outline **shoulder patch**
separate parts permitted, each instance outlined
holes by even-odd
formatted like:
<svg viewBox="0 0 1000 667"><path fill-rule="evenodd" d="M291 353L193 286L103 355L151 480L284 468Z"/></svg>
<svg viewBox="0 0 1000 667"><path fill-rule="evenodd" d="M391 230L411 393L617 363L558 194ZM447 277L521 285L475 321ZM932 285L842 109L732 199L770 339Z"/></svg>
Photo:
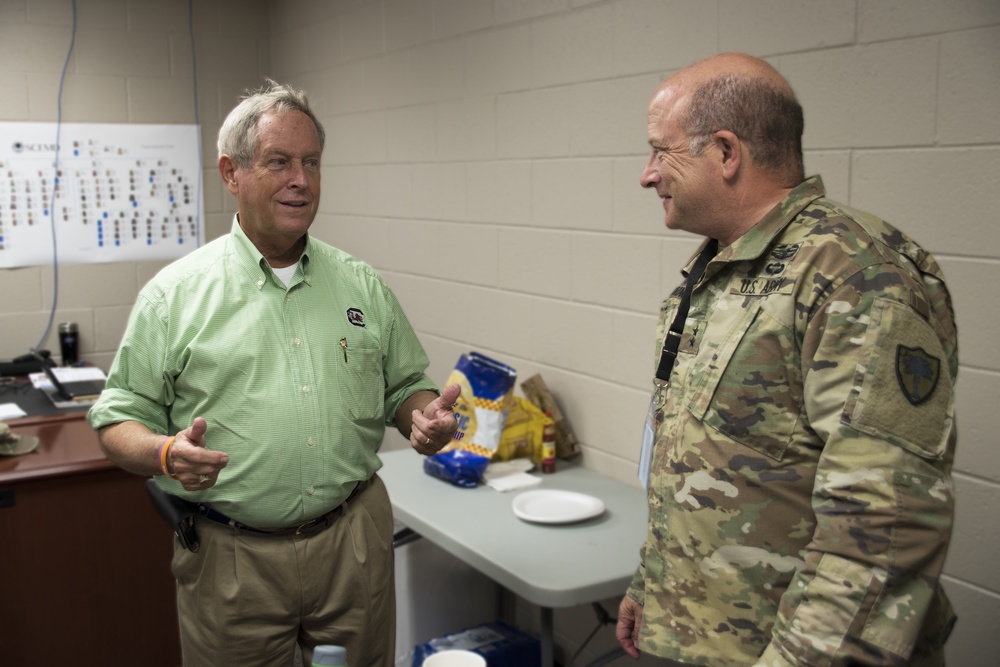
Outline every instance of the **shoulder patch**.
<svg viewBox="0 0 1000 667"><path fill-rule="evenodd" d="M899 385L904 395L911 404L918 405L924 402L934 393L940 375L941 359L930 354L921 348L911 348L898 344L896 352L896 373Z"/></svg>
<svg viewBox="0 0 1000 667"><path fill-rule="evenodd" d="M843 364L855 366L854 386L845 404L841 422L862 432L894 444L924 458L939 459L945 455L954 420L954 387L940 342L931 326L907 304L879 296L873 303L859 352L852 365L846 357Z"/></svg>

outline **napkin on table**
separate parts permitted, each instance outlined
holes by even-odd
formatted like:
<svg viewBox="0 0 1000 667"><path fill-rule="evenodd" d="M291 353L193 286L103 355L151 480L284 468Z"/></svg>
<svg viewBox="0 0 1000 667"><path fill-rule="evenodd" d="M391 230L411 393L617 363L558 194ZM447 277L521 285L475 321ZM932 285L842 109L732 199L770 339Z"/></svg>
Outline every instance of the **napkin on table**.
<svg viewBox="0 0 1000 667"><path fill-rule="evenodd" d="M522 458L503 462L490 463L483 474L483 479L487 485L496 490L502 492L534 486L541 483L541 478L526 473L534 467L530 459Z"/></svg>

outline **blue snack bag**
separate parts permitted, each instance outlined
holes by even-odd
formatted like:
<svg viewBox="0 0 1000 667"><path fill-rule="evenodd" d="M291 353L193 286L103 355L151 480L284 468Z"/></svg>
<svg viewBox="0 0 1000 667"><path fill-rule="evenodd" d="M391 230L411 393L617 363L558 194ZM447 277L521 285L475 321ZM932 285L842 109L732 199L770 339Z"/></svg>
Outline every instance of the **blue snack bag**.
<svg viewBox="0 0 1000 667"><path fill-rule="evenodd" d="M430 475L448 481L457 486L465 488L473 488L477 486L491 459L463 449L454 449L429 456L424 459L423 467L425 472Z"/></svg>
<svg viewBox="0 0 1000 667"><path fill-rule="evenodd" d="M446 384L460 384L461 392L453 408L456 421L456 429L451 442L440 452L425 459L424 470L429 474L465 488L475 487L481 479L484 471L498 449L517 377L516 370L502 363L475 352L471 352L460 357Z"/></svg>

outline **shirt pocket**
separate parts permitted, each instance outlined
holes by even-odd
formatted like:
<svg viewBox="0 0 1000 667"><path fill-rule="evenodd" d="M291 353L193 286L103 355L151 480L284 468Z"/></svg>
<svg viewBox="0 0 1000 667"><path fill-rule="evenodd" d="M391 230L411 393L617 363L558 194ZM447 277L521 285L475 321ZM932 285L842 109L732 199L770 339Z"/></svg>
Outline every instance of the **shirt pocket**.
<svg viewBox="0 0 1000 667"><path fill-rule="evenodd" d="M362 346L360 342L352 343L342 359L346 372L340 374L343 384L342 395L351 417L356 420L381 420L384 415L384 382L381 349L377 347Z"/></svg>
<svg viewBox="0 0 1000 667"><path fill-rule="evenodd" d="M692 398L688 406L690 412L707 425L731 439L775 460L781 460L792 438L799 420L802 401L802 382L794 331L766 310L760 299L756 301L742 311L716 345L710 336L700 344L699 356L706 357L693 374ZM714 325L710 321L708 331L712 331Z"/></svg>

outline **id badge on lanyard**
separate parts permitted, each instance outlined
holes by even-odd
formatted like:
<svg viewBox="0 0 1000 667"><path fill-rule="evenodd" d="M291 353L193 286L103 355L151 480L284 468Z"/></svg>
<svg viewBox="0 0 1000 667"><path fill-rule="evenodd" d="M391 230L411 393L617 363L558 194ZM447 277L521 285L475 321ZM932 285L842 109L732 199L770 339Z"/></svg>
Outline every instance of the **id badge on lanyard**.
<svg viewBox="0 0 1000 667"><path fill-rule="evenodd" d="M653 450L657 431L660 425L658 421L659 406L662 405L669 382L672 367L676 358L688 311L693 288L703 274L707 266L718 250L718 242L714 239L709 239L699 253L687 278L672 322L666 331L654 382L655 389L652 395L643 431L643 439L639 462L638 477L644 489L648 488L648 484Z"/></svg>
<svg viewBox="0 0 1000 667"><path fill-rule="evenodd" d="M668 384L658 379L654 381L655 389L651 396L643 431L643 438L639 462L638 477L644 489L648 489L648 484L653 450L657 431L660 425L659 414L659 408L661 404Z"/></svg>

